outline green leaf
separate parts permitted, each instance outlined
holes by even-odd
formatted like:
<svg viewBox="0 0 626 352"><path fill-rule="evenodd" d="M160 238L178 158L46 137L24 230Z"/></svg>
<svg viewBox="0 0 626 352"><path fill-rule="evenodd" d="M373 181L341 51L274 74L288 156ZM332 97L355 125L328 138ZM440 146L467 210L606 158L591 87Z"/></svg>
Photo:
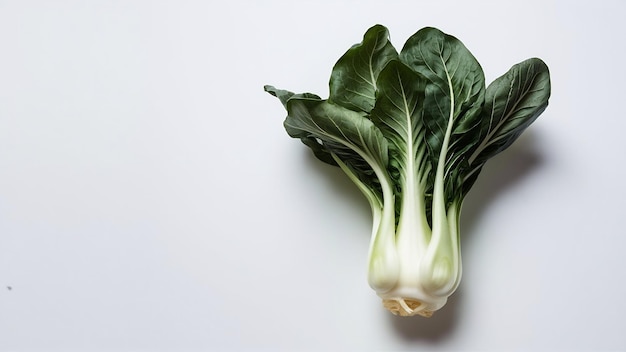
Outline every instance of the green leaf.
<svg viewBox="0 0 626 352"><path fill-rule="evenodd" d="M370 112L374 105L378 74L391 59L397 58L397 52L389 41L388 29L381 25L375 25L366 32L362 42L352 47L338 60L333 69L330 80L330 94L329 101L333 103L355 111Z"/></svg>
<svg viewBox="0 0 626 352"><path fill-rule="evenodd" d="M481 116L482 124L479 142L469 161L475 167L480 167L489 159L510 146L529 125L546 109L551 91L549 72L548 68L542 60L536 58L532 58L515 65L505 74L494 81L486 90L485 101Z"/></svg>
<svg viewBox="0 0 626 352"><path fill-rule="evenodd" d="M482 68L466 47L457 39L434 28L424 28L408 39L400 54L401 60L411 68L428 79L429 83L425 90L424 110L426 131L426 140L433 165L437 170L437 174L445 179L446 200L447 204L454 198L458 182L456 178L462 174L461 170L467 165L468 152L475 144L478 131L480 113L484 99L485 85Z"/></svg>
<svg viewBox="0 0 626 352"><path fill-rule="evenodd" d="M422 139L424 134L423 111L424 90L426 85L426 80L399 61L393 59L379 75L376 105L372 111L370 118L381 130L386 138L390 141L394 151L394 156L400 164L406 165L408 161L413 161L417 158L418 152L423 143Z"/></svg>
<svg viewBox="0 0 626 352"><path fill-rule="evenodd" d="M283 124L291 137L302 139L305 144L313 149L317 157L324 161L320 156L325 157L335 155L351 169L361 181L380 195L380 177L385 177L388 161L388 144L379 128L368 119L364 115L330 103L328 101L303 97L291 97L287 103L288 116Z"/></svg>
<svg viewBox="0 0 626 352"><path fill-rule="evenodd" d="M278 89L270 85L265 85L264 90L270 94L278 98L286 109L287 105L287 101L293 97L298 98L302 98L320 100L321 98L314 94L310 93L306 93L296 94L292 92L285 90Z"/></svg>
<svg viewBox="0 0 626 352"><path fill-rule="evenodd" d="M427 82L425 78L412 70L398 60L391 60L379 75L376 104L371 113L371 121L380 128L384 136L389 142L389 153L392 160L390 167L400 180L399 185L415 189L424 181L424 174L427 170L426 146L424 142L424 136L425 130L423 118L423 109L424 91ZM398 189L398 197L407 190ZM412 185L406 185L412 181ZM395 199L401 200L401 196Z"/></svg>
<svg viewBox="0 0 626 352"><path fill-rule="evenodd" d="M287 102L291 97L295 95L295 93L285 90L278 89L270 85L264 85L264 90L270 94L278 98L285 108L287 106Z"/></svg>
<svg viewBox="0 0 626 352"><path fill-rule="evenodd" d="M319 144L315 138L300 135L301 130L289 130L287 127L287 131L290 136L301 139L304 144L311 148L315 156L320 160L334 166L338 166L332 156L323 146ZM265 85L264 90L279 99L285 108L287 108L287 103L291 97L308 99L321 100L319 96L310 93L298 94L289 91L276 88L270 85Z"/></svg>

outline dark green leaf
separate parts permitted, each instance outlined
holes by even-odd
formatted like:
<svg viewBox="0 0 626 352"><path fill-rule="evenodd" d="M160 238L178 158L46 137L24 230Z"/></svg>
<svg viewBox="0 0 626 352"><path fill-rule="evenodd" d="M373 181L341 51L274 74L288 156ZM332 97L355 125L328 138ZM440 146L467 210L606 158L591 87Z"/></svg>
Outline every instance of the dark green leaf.
<svg viewBox="0 0 626 352"><path fill-rule="evenodd" d="M484 105L481 116L482 124L479 142L470 159L472 166L479 166L483 164L489 159L505 149L546 109L551 90L549 72L548 68L544 62L536 58L532 58L515 65L505 74L497 79L487 88Z"/></svg>
<svg viewBox="0 0 626 352"><path fill-rule="evenodd" d="M270 94L276 97L280 100L284 107L286 107L288 99L295 95L293 94L295 93L285 90L278 89L270 85L264 85L264 90Z"/></svg>
<svg viewBox="0 0 626 352"><path fill-rule="evenodd" d="M374 106L378 74L389 61L397 57L397 52L389 41L389 32L384 26L376 25L369 29L365 34L362 42L352 47L338 60L333 69L330 80L330 94L329 101L333 103L355 111L369 112Z"/></svg>
<svg viewBox="0 0 626 352"><path fill-rule="evenodd" d="M385 170L388 163L388 144L379 128L368 119L364 115L330 103L326 101L300 97L292 97L287 104L288 115L284 123L286 130L292 137L302 139L305 144L313 149L315 155L323 161L334 164L328 160L334 154L353 170L363 183L380 193L379 182L373 169Z"/></svg>
<svg viewBox="0 0 626 352"><path fill-rule="evenodd" d="M457 39L434 28L424 28L411 37L406 43L401 52L400 57L405 64L428 79L429 83L425 90L424 111L424 118L426 129L426 139L434 169L438 167L440 158L444 158L446 190L446 198L450 201L454 196L456 180L452 179L459 176L463 172L451 172L460 168L464 168L467 163L468 151L474 146L479 125L479 115L483 104L485 88L484 75L481 67L466 47Z"/></svg>
<svg viewBox="0 0 626 352"><path fill-rule="evenodd" d="M265 85L264 90L270 94L278 98L286 109L287 105L287 101L293 97L298 98L302 98L320 100L321 98L314 94L310 93L306 93L296 94L292 92L285 90L278 89L270 85Z"/></svg>
<svg viewBox="0 0 626 352"><path fill-rule="evenodd" d="M376 104L370 115L372 122L378 126L389 143L390 156L393 160L393 167L397 173L405 178L417 176L418 180L422 177L418 172L426 172L426 146L424 142L423 102L424 98L424 90L427 82L425 78L412 70L398 60L392 60L381 72L378 78L378 86Z"/></svg>

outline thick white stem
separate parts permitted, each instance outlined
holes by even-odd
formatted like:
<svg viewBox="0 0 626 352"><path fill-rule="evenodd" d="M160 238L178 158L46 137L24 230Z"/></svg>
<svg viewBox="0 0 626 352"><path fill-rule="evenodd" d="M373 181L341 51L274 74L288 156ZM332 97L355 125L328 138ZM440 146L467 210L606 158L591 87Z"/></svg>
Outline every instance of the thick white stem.
<svg viewBox="0 0 626 352"><path fill-rule="evenodd" d="M400 270L401 284L416 287L419 280L419 262L426 251L431 235L431 231L426 218L425 201L424 191L418 181L415 177L410 177L405 182L403 186L403 197L401 202L400 213L396 234L398 255L402 264Z"/></svg>
<svg viewBox="0 0 626 352"><path fill-rule="evenodd" d="M370 245L370 249L368 261L368 284L377 292L386 292L395 286L398 281L400 270L400 265L396 248L395 227L395 216L394 197L389 188L389 192L384 192L383 208L378 228L374 230Z"/></svg>

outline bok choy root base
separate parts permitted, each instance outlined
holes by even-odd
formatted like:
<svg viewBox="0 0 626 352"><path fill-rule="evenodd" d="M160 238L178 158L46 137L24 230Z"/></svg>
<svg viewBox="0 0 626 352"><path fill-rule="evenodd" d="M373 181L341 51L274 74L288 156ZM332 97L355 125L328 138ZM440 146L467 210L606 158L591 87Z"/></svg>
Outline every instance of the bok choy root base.
<svg viewBox="0 0 626 352"><path fill-rule="evenodd" d="M461 278L461 260L459 222L462 203L486 161L508 147L547 107L550 94L549 70L541 59L533 58L518 63L486 88L483 70L475 58L459 40L434 28L423 28L409 38L400 52L391 45L387 28L377 24L366 32L362 42L351 47L336 63L330 77L330 94L328 100L311 93L296 94L267 85L264 90L280 99L288 114L283 125L290 136L301 140L322 161L341 168L368 200L374 218L368 261L368 282L392 313L404 316L418 315L429 316L444 305L458 286Z"/></svg>

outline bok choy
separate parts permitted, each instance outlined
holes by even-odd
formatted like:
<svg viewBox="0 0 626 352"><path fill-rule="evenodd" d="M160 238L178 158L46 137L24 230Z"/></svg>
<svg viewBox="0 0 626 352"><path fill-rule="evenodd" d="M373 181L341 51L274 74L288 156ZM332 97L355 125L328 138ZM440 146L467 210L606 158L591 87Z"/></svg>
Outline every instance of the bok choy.
<svg viewBox="0 0 626 352"><path fill-rule="evenodd" d="M329 99L309 93L298 94L268 86L264 90L280 99L287 111L284 126L289 136L300 139L321 161L340 167L364 195L371 207L373 223L368 262L368 282L392 313L404 316L420 315L429 316L443 306L458 286L461 276L461 260L459 222L462 203L487 160L507 148L547 107L550 94L549 70L541 59L533 58L518 63L486 88L483 70L475 58L459 40L434 28L423 28L409 38L399 53L390 42L387 28L377 24L366 32L361 43L354 45L338 60L331 73Z"/></svg>

